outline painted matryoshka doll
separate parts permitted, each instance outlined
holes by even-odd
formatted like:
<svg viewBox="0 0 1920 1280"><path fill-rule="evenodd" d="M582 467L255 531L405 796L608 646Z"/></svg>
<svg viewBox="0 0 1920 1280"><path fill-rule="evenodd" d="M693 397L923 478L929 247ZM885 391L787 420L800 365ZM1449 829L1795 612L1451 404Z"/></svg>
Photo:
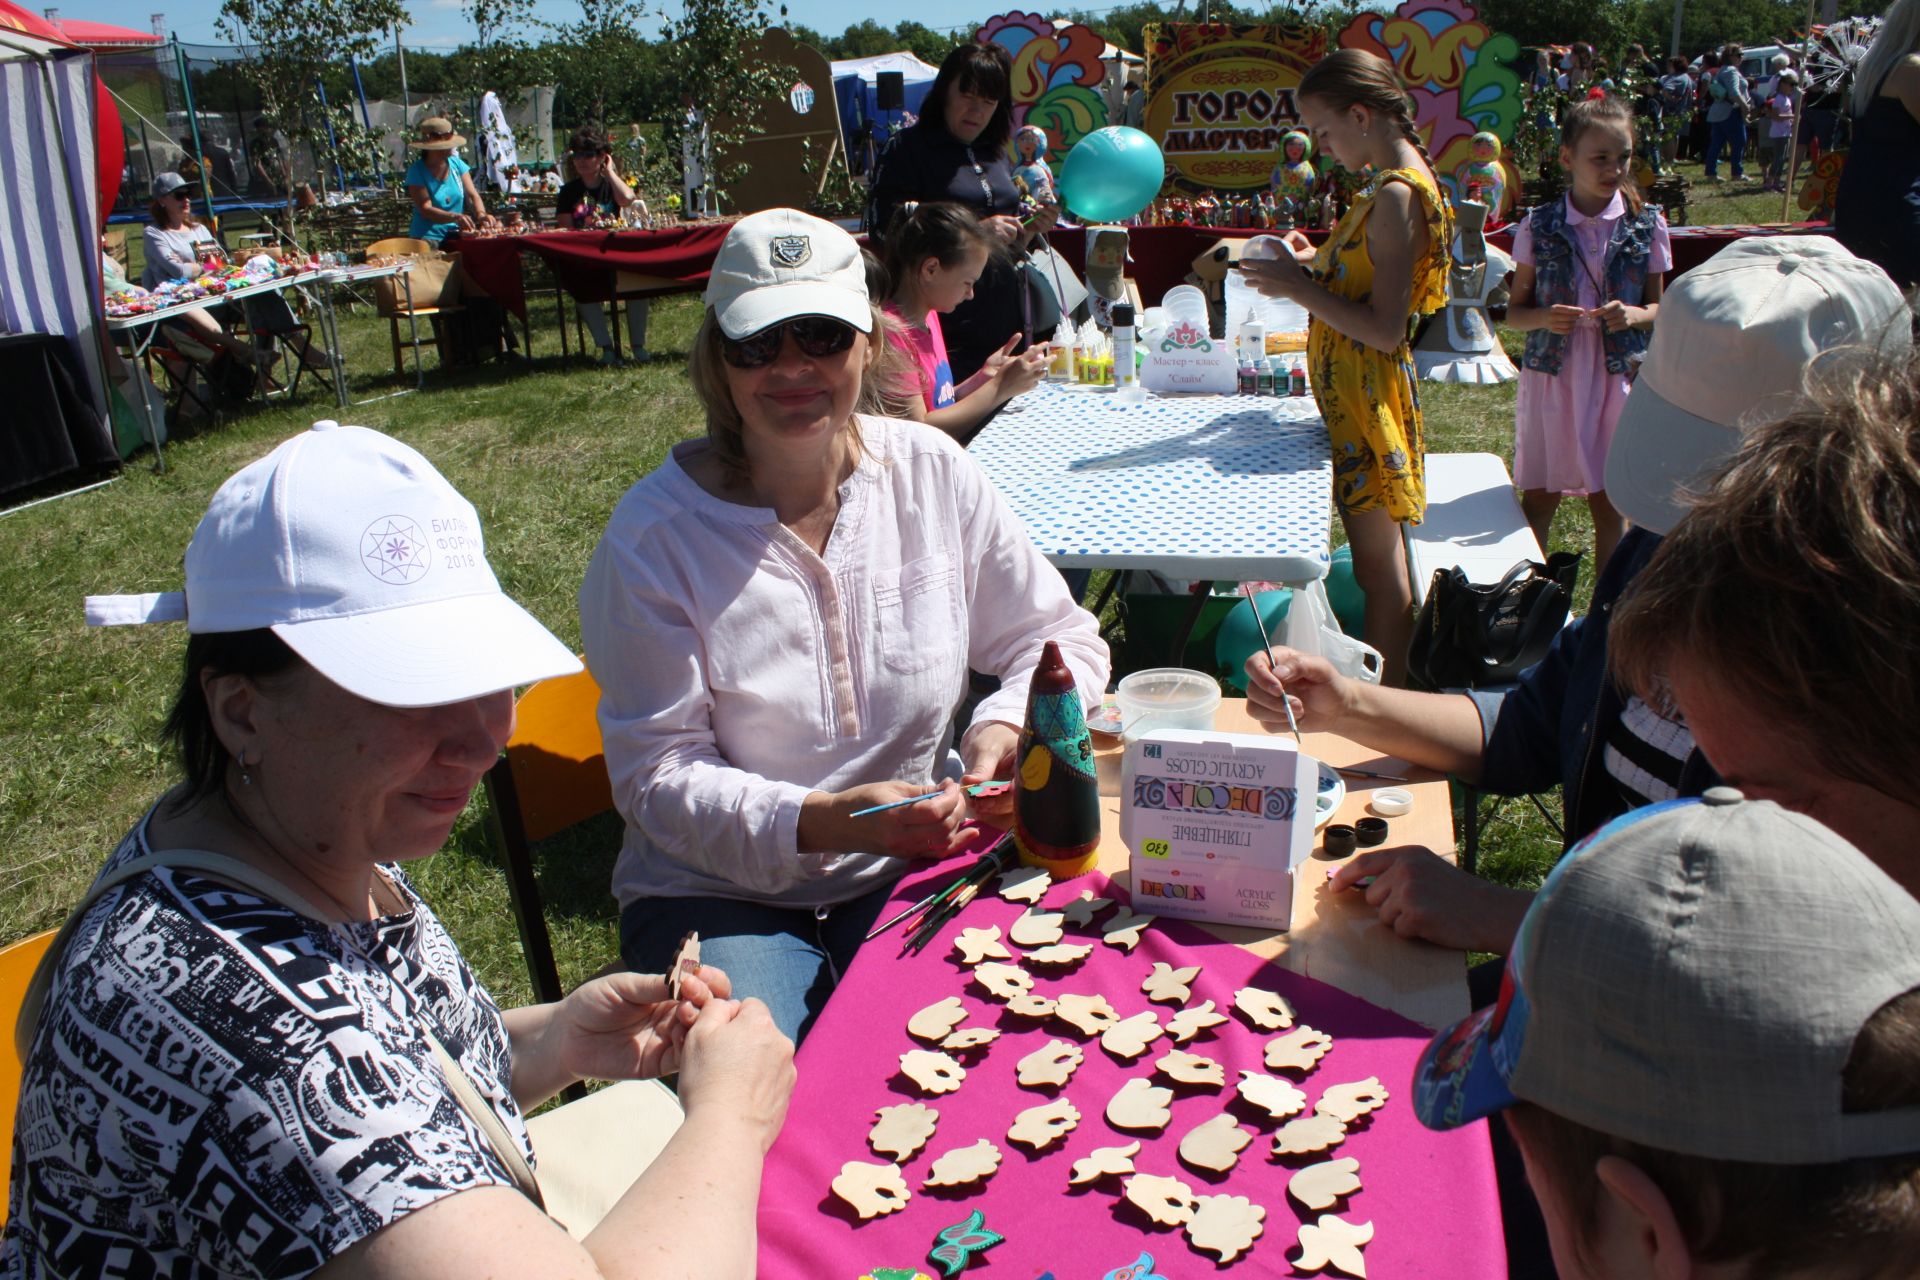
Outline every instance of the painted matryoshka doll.
<svg viewBox="0 0 1920 1280"><path fill-rule="evenodd" d="M1311 144L1308 136L1304 131L1294 130L1283 135L1281 146L1281 159L1273 171L1270 183L1275 198L1292 200L1297 208L1303 209L1316 190L1319 178L1311 162Z"/></svg>

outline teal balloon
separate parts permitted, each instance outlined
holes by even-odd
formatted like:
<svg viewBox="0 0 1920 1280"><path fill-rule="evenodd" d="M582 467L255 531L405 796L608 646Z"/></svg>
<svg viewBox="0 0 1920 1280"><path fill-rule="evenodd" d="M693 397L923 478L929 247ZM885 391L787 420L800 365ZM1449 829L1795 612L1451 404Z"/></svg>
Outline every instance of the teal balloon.
<svg viewBox="0 0 1920 1280"><path fill-rule="evenodd" d="M1088 222L1117 222L1140 214L1158 195L1165 179L1165 162L1159 146L1144 132L1123 125L1098 129L1075 143L1067 153L1058 182L1067 208Z"/></svg>
<svg viewBox="0 0 1920 1280"><path fill-rule="evenodd" d="M1243 596L1222 621L1216 633L1215 646L1216 662L1226 671L1229 682L1243 692L1246 688L1245 662L1262 647L1260 631L1255 622L1253 605ZM1268 634L1276 644L1281 642L1280 630L1289 610L1292 592L1286 588L1257 593L1254 598Z"/></svg>
<svg viewBox="0 0 1920 1280"><path fill-rule="evenodd" d="M1345 544L1333 552L1325 586L1328 601L1343 631L1350 636L1360 636L1364 629L1366 597L1354 574L1351 547Z"/></svg>

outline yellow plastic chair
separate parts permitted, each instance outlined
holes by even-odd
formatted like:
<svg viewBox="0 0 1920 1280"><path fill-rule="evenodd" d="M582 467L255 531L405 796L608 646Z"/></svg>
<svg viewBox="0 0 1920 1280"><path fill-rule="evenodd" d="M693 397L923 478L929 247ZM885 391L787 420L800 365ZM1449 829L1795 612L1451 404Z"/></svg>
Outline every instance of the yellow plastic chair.
<svg viewBox="0 0 1920 1280"><path fill-rule="evenodd" d="M12 1142L23 1066L17 1052L13 1026L30 981L41 958L57 935L58 929L50 929L0 949L0 1013L3 1017L5 1034L0 1035L0 1224L5 1221L7 1192L10 1188Z"/></svg>
<svg viewBox="0 0 1920 1280"><path fill-rule="evenodd" d="M485 778L491 823L506 866L510 896L536 1000L557 1001L565 994L559 979L531 853L532 845L614 807L597 716L600 689L588 671L535 683L516 703L516 728L502 756Z"/></svg>

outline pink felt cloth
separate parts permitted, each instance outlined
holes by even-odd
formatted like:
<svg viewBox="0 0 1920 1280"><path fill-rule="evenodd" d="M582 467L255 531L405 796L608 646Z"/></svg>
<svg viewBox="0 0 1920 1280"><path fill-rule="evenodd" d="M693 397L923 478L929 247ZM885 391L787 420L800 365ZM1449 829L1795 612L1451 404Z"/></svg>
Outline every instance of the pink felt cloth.
<svg viewBox="0 0 1920 1280"><path fill-rule="evenodd" d="M1071 1164L1094 1148L1142 1140L1136 1170L1179 1178L1199 1194L1243 1194L1267 1209L1264 1235L1227 1270L1244 1276L1291 1275L1298 1222L1316 1217L1287 1197L1287 1179L1298 1166L1341 1156L1358 1158L1363 1189L1331 1212L1376 1226L1365 1256L1371 1277L1491 1280L1507 1275L1492 1161L1484 1125L1438 1134L1421 1127L1409 1104L1411 1071L1429 1035L1415 1023L1275 966L1183 922L1158 919L1131 955L1099 942L1097 932L1067 926L1067 941L1094 941L1090 959L1056 976L1035 968L1036 993L1099 992L1123 1018L1153 1008L1163 1026L1177 1007L1150 1003L1139 988L1155 961L1202 966L1189 1007L1209 998L1230 1019L1180 1047L1224 1064L1225 1088L1176 1087L1172 1122L1158 1135L1113 1130L1104 1119L1105 1105L1128 1077L1153 1075L1152 1063L1175 1043L1165 1035L1127 1065L1055 1019L1037 1025L1004 1015L959 965L951 944L962 928L999 925L1003 940L1023 906L983 894L916 957L900 958L898 930L865 945L797 1056L799 1078L786 1125L767 1162L759 1215L761 1280L851 1280L876 1267L915 1267L939 1277L927 1255L938 1232L978 1209L1007 1241L976 1257L966 1276L1030 1279L1050 1271L1060 1280L1095 1280L1149 1251L1170 1280L1216 1273L1215 1256L1192 1250L1181 1231L1150 1228L1120 1196L1119 1179L1069 1189ZM1265 1044L1279 1034L1254 1031L1232 1007L1234 990L1251 985L1278 992L1294 1004L1299 1020L1332 1035L1336 1044L1304 1080L1289 1072L1312 1105L1327 1086L1376 1075L1393 1096L1331 1153L1276 1162L1269 1153L1275 1122L1237 1100L1239 1070L1261 1070ZM861 1223L830 1191L844 1161L884 1162L864 1141L879 1106L922 1100L940 1112L937 1133L902 1168L913 1197L901 1211ZM958 1054L968 1073L959 1091L928 1098L897 1073L898 1056L920 1046L904 1029L917 1010L957 993L970 1014L965 1026L990 1026L1004 1033L987 1047ZM1081 1113L1078 1129L1038 1156L1005 1139L1015 1113L1056 1096L1016 1085L1016 1061L1055 1037L1081 1045L1085 1059L1063 1092ZM1190 1169L1175 1154L1184 1134L1224 1109L1257 1134L1223 1178ZM984 1137L1000 1148L1004 1161L991 1180L957 1192L920 1190L935 1157ZM953 862L902 882L885 917L952 878L965 864ZM1055 910L1086 890L1124 900L1098 873L1051 887L1043 902Z"/></svg>

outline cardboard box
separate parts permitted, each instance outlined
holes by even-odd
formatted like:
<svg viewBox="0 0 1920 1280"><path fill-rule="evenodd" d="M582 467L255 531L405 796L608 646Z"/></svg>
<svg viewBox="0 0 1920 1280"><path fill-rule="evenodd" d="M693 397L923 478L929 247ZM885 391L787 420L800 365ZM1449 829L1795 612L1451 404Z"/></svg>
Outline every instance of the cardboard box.
<svg viewBox="0 0 1920 1280"><path fill-rule="evenodd" d="M372 281L378 315L384 316L405 315L410 289L412 307L416 309L449 307L458 301L462 275L457 257L445 254L415 256L405 284L397 277L383 277Z"/></svg>
<svg viewBox="0 0 1920 1280"><path fill-rule="evenodd" d="M1121 834L1130 852L1134 908L1139 912L1284 931L1290 927L1296 869L1310 857L1314 843L1318 763L1287 738L1187 730L1162 730L1145 735L1128 746L1123 760Z"/></svg>

